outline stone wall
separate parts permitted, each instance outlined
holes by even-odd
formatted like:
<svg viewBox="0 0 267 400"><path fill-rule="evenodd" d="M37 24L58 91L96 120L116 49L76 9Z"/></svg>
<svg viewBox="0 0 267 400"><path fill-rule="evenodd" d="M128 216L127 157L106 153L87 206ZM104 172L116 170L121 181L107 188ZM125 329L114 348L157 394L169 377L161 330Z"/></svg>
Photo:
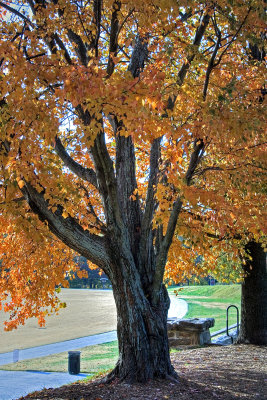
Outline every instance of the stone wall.
<svg viewBox="0 0 267 400"><path fill-rule="evenodd" d="M215 323L214 318L196 318L184 319L170 318L167 323L168 329L168 333L169 343L170 347L178 347L181 345L202 345L211 343L211 338L209 328L213 327Z"/></svg>

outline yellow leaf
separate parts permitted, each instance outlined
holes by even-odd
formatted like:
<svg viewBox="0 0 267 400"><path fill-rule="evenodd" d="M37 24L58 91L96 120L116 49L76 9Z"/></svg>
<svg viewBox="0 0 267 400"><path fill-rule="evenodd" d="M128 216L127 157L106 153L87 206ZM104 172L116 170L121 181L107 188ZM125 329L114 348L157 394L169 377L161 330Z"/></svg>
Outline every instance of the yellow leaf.
<svg viewBox="0 0 267 400"><path fill-rule="evenodd" d="M64 218L67 218L69 214L67 213L69 212L64 211L62 214L63 219Z"/></svg>
<svg viewBox="0 0 267 400"><path fill-rule="evenodd" d="M24 187L25 183L23 180L19 180L18 183L19 188L22 189Z"/></svg>

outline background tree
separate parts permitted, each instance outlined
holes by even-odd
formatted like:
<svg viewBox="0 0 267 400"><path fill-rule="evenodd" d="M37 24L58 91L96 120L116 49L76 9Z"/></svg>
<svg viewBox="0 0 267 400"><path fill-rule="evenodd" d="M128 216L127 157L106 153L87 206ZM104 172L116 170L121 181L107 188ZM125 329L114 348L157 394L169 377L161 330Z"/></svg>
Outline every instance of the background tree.
<svg viewBox="0 0 267 400"><path fill-rule="evenodd" d="M242 285L241 310L241 327L238 339L239 344L240 343L267 344L267 274L266 253L260 243L258 243L253 239L246 243L245 248L248 256L243 261L244 266L243 268L244 278ZM263 46L260 47L258 40L249 44L250 54L252 62L264 62L266 55L266 53ZM261 87L261 92L259 98L259 103L262 103L267 93L265 85ZM259 191L266 193L266 185L262 184ZM266 39L266 33L262 31L261 36L262 40Z"/></svg>
<svg viewBox="0 0 267 400"><path fill-rule="evenodd" d="M263 204L267 200L263 192L255 198L255 186L264 170L264 103L258 104L258 88L262 86L264 71L263 64L251 64L245 48L248 37L256 37L263 28L264 5L261 0L242 3L235 1L204 2L163 0L137 1L37 1L18 1L16 8L0 1L3 14L0 48L1 60L1 213L3 268L1 274L1 297L4 301L10 292L11 298L4 307L12 312L8 330L31 315L40 315L42 323L45 314L39 307L59 307L56 297L52 296L54 286L62 281L73 250L94 263L106 273L112 283L118 318L119 360L109 379L116 377L130 381L144 381L153 378L175 376L170 360L166 327L169 298L165 287L162 283L168 256L170 265L183 254L182 263L191 256L177 236L199 239L192 251L200 249L209 263L228 245L225 240L218 241L214 250L205 242L203 230L224 238L231 232L251 233L256 240L264 236ZM231 243L231 250L238 255L238 244ZM168 273L177 274L173 267Z"/></svg>
<svg viewBox="0 0 267 400"><path fill-rule="evenodd" d="M267 345L267 277L266 254L260 243L258 243L252 240L246 244L246 250L248 254L245 259L243 268L244 272L244 280L242 283L241 310L241 326L238 341L240 343L254 344L263 345Z"/></svg>
<svg viewBox="0 0 267 400"><path fill-rule="evenodd" d="M105 274L103 274L101 270L92 265L88 265L88 262L85 257L80 256L75 258L75 262L77 266L77 271L70 271L67 278L71 288L84 287L93 289L98 288L103 288L110 287L110 282Z"/></svg>
<svg viewBox="0 0 267 400"><path fill-rule="evenodd" d="M257 236L257 240L254 239L255 227L254 223L257 218L255 211L257 207L258 219L263 214L262 220L265 221L264 214L264 204L259 201L254 206L253 211L249 213L250 223L237 227L235 216L236 206L229 207L228 211L235 225L235 230L232 224L228 222L223 226L224 234L218 234L217 219L213 230L201 232L206 236L206 241L214 256L211 263L206 249L206 257L201 257L202 263L201 268L193 267L192 262L197 254L204 254L200 246L199 233L193 240L192 229L188 232L191 254L187 251L187 257L182 257L184 263L191 265L190 271L198 271L203 276L209 273L223 282L236 281L241 282L242 286L241 297L241 326L238 339L239 343L267 344L267 282L266 251L264 247L265 234L262 230L262 236ZM265 61L266 53L264 47L266 39L266 32L261 32L259 37L251 37L246 50L252 67ZM259 199L263 199L266 194L266 170L265 165L260 157L254 160L254 166L258 165L253 174L253 192ZM205 214L191 212L191 216L195 224L203 225ZM176 280L183 280L184 276L188 276L188 268L183 268L179 265ZM260 104L265 101L266 90L265 85L258 88L259 96L258 100ZM224 241L227 252L221 252L216 251L219 241ZM229 248L239 242L240 249L233 254ZM247 193L247 189L245 186L242 196L239 200L239 205L241 205ZM233 185L236 189L240 190L240 176ZM224 211L217 207L218 217ZM174 274L172 267L170 275ZM213 207L213 212L217 209ZM225 195L230 198L229 194Z"/></svg>

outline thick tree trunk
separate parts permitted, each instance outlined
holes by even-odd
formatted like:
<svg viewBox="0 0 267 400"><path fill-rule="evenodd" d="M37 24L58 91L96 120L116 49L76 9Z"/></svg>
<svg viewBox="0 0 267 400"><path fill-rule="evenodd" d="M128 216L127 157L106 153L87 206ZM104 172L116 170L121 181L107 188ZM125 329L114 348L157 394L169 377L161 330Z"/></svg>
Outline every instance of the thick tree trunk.
<svg viewBox="0 0 267 400"><path fill-rule="evenodd" d="M267 344L267 281L266 258L266 254L260 244L252 241L246 246L246 250L250 253L252 260L248 260L244 268L245 277L242 286L241 311L241 327L238 339L238 343L246 343L262 345Z"/></svg>
<svg viewBox="0 0 267 400"><path fill-rule="evenodd" d="M170 302L166 288L163 284L157 306L152 307L148 298L144 293L138 277L127 281L119 279L113 284L113 291L117 309L117 328L119 347L119 359L114 369L108 376L106 380L109 381L116 378L128 382L145 382L154 378L166 378L170 377L175 378L176 374L171 364L170 360L167 330L167 314Z"/></svg>

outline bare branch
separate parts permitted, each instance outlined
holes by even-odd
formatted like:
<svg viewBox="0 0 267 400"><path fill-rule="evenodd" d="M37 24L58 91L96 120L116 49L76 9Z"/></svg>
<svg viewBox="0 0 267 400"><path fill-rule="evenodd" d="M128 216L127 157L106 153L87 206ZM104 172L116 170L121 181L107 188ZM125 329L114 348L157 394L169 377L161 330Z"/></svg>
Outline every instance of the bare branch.
<svg viewBox="0 0 267 400"><path fill-rule="evenodd" d="M36 13L36 12L33 0L29 0L27 1L30 7L33 14L34 16Z"/></svg>
<svg viewBox="0 0 267 400"><path fill-rule="evenodd" d="M34 23L30 20L23 14L21 13L17 10L4 3L0 1L0 6L4 8L15 15L22 19L30 25L30 26L35 28L36 27Z"/></svg>

